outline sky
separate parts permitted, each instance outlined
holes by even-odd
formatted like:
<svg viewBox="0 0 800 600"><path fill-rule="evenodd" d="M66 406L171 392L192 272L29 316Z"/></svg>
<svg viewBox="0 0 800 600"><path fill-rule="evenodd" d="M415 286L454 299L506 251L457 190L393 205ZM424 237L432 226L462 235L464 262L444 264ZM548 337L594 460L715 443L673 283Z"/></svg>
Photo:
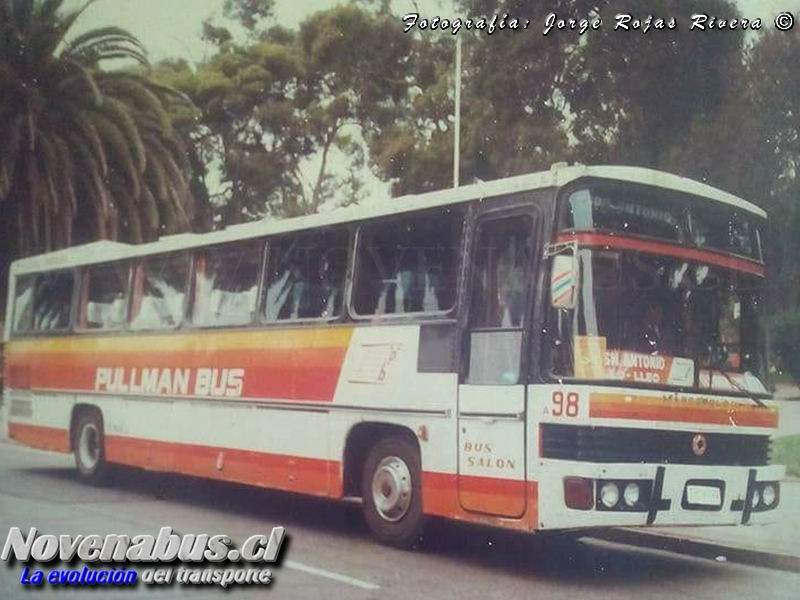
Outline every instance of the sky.
<svg viewBox="0 0 800 600"><path fill-rule="evenodd" d="M220 17L223 0L98 0L84 14L76 25L76 33L90 28L112 24L126 28L141 40L149 52L151 60L157 60L167 57L183 57L192 62L201 62L213 49L201 40L199 34L204 20L210 17ZM765 28L771 27L775 16L782 11L792 11L798 19L794 34L800 33L800 0L738 0L739 7L744 17L762 19ZM278 24L291 28L297 27L303 19L314 12L345 3L341 0L276 0L275 16ZM446 16L441 7L442 3L436 0L394 0L395 12L399 14L419 11L422 17L439 15ZM85 0L66 0L66 7L76 7L82 5ZM448 16L456 17L461 15L453 14Z"/></svg>
<svg viewBox="0 0 800 600"><path fill-rule="evenodd" d="M76 24L75 29L76 33L96 27L113 24L127 29L139 39L148 50L151 60L159 60L166 57L185 57L191 62L201 62L214 49L199 38L203 21L211 17L221 17L224 0L96 0L95 4L88 9ZM348 2L341 0L275 0L275 17L278 25L295 29L310 14ZM413 10L413 0L395 0L398 10ZM66 0L65 5L71 8L81 6L85 0ZM425 5L427 0L421 0L420 4ZM437 2L428 2L434 7Z"/></svg>

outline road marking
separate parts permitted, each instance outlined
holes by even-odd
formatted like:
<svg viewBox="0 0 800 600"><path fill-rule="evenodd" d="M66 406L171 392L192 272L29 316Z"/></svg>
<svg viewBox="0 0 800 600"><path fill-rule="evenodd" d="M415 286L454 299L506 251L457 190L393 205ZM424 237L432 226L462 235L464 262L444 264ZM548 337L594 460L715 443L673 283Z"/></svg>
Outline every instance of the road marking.
<svg viewBox="0 0 800 600"><path fill-rule="evenodd" d="M281 564L286 567L322 577L328 578L360 588L370 590L376 590L381 588L378 585L344 575L300 563L294 561L286 560Z"/></svg>

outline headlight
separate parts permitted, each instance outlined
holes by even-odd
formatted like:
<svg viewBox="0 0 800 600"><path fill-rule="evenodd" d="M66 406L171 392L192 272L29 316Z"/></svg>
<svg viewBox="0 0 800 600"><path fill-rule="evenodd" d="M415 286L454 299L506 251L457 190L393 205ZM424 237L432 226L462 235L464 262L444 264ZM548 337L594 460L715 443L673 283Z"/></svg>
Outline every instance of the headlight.
<svg viewBox="0 0 800 600"><path fill-rule="evenodd" d="M624 501L627 506L632 508L638 503L640 496L640 489L638 484L631 482L626 485L624 489L623 496Z"/></svg>
<svg viewBox="0 0 800 600"><path fill-rule="evenodd" d="M612 482L608 482L603 484L600 490L600 500L603 505L608 508L612 508L618 504L620 495L618 486Z"/></svg>
<svg viewBox="0 0 800 600"><path fill-rule="evenodd" d="M775 502L777 497L776 490L774 484L769 483L764 485L762 489L762 501L766 507L772 507Z"/></svg>

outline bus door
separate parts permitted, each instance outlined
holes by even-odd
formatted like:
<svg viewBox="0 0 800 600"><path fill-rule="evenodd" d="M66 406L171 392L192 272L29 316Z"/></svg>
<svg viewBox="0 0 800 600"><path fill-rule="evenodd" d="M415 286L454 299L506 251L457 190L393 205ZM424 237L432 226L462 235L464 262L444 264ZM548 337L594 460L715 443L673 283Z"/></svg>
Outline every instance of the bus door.
<svg viewBox="0 0 800 600"><path fill-rule="evenodd" d="M530 290L531 265L535 250L536 217L528 210L483 217L477 222L472 250L471 271L468 277L468 317L465 323L461 382L459 387L458 414L459 449L458 488L461 506L466 510L499 516L518 517L523 515L526 505L525 431L526 389L522 371L523 332L532 297Z"/></svg>

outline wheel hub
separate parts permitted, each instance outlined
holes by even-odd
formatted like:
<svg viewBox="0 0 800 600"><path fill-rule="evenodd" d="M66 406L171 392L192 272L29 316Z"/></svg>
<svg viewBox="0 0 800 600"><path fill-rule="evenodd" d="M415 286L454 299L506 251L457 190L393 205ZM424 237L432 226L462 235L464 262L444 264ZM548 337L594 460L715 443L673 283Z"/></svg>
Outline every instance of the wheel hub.
<svg viewBox="0 0 800 600"><path fill-rule="evenodd" d="M407 512L411 503L412 493L412 484L410 470L403 460L395 456L390 456L383 459L379 464L373 477L372 490L374 504L379 515L384 519L391 522L396 522L403 518Z"/></svg>

